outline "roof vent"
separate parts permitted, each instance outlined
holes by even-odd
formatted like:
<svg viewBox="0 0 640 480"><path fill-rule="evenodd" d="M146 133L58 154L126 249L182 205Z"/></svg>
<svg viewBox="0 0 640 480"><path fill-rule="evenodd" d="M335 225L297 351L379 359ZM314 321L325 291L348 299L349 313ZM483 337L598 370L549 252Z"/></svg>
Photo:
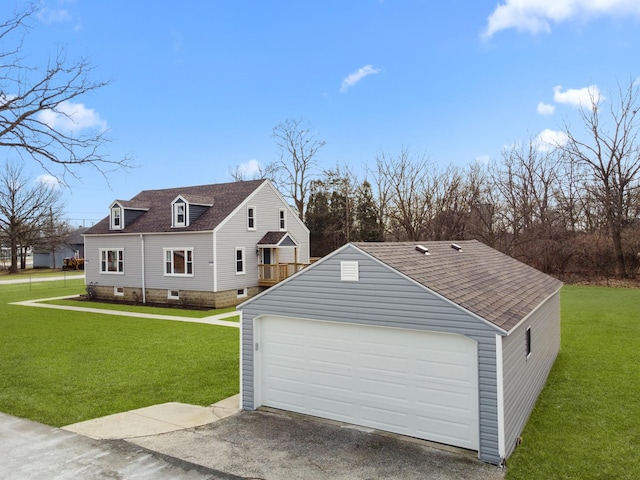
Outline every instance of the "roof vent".
<svg viewBox="0 0 640 480"><path fill-rule="evenodd" d="M451 248L456 250L460 252L462 251L462 247L454 243L452 243L451 246Z"/></svg>
<svg viewBox="0 0 640 480"><path fill-rule="evenodd" d="M421 245L417 245L415 248L415 250L426 255L430 255L429 251L427 247Z"/></svg>

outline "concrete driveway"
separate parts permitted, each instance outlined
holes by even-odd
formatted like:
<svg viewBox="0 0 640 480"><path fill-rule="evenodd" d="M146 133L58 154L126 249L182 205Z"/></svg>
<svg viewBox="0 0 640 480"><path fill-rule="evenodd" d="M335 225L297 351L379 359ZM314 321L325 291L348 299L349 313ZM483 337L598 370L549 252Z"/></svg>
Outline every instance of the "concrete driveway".
<svg viewBox="0 0 640 480"><path fill-rule="evenodd" d="M471 456L431 448L426 442L414 441L401 437L365 431L331 422L318 421L302 416L280 412L258 411L239 413L203 426L157 435L127 439L127 441L151 450L239 478L272 480L281 479L331 479L338 480L379 479L496 480L503 480L503 470L481 462Z"/></svg>

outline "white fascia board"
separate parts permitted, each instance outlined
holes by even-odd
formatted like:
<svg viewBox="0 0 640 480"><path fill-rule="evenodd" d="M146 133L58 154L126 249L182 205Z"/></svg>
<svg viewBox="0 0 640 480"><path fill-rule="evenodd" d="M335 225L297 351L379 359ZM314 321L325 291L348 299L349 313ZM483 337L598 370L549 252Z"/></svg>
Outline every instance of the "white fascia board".
<svg viewBox="0 0 640 480"><path fill-rule="evenodd" d="M268 180L264 179L266 180L262 183L241 202L237 205L235 209L216 226L213 231L215 233L222 229L230 219L236 215L241 209L246 207L251 201L254 196L264 187Z"/></svg>
<svg viewBox="0 0 640 480"><path fill-rule="evenodd" d="M291 206L286 200L279 190L278 190L269 179L267 182L270 187L280 199L283 204L289 212L291 214L292 218L296 220L299 225L305 229L308 233L310 232L308 228L300 218L298 214Z"/></svg>

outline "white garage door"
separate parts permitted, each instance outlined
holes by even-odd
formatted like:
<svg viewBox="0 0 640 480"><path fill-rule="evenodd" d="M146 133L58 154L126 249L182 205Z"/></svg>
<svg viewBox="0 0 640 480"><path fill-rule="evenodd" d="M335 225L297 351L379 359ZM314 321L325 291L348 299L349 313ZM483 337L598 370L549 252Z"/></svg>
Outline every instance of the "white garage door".
<svg viewBox="0 0 640 480"><path fill-rule="evenodd" d="M478 394L476 342L461 335L264 316L256 325L256 340L258 344L256 355L256 406L263 405L374 428L474 450L478 450Z"/></svg>

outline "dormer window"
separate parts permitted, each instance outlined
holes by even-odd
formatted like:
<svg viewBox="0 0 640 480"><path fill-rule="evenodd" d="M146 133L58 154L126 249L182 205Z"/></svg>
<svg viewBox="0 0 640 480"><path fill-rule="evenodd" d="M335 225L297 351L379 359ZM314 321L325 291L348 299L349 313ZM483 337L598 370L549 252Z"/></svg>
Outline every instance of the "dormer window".
<svg viewBox="0 0 640 480"><path fill-rule="evenodd" d="M182 202L183 201L178 201L173 204L173 227L186 227L186 203Z"/></svg>
<svg viewBox="0 0 640 480"><path fill-rule="evenodd" d="M122 215L122 207L116 205L111 208L111 216L110 214L111 222L111 230L118 230L123 228Z"/></svg>

